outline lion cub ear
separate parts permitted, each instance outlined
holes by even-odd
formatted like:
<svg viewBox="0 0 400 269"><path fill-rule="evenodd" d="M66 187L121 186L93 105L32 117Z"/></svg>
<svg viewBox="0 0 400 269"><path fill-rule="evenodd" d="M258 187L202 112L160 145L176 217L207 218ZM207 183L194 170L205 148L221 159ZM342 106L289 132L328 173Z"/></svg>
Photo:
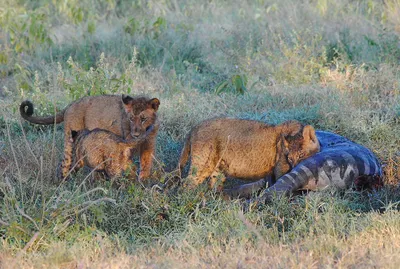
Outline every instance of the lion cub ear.
<svg viewBox="0 0 400 269"><path fill-rule="evenodd" d="M303 138L307 141L312 141L314 143L318 143L318 140L316 136L315 129L310 125L306 125L303 129Z"/></svg>
<svg viewBox="0 0 400 269"><path fill-rule="evenodd" d="M130 113L132 112L132 108L133 98L128 95L124 95L123 93L122 98L122 100L126 113Z"/></svg>
<svg viewBox="0 0 400 269"><path fill-rule="evenodd" d="M123 155L126 157L124 158L128 158L128 159L132 157L131 154L132 156L132 149L128 147L127 149L126 147L124 151L123 149Z"/></svg>
<svg viewBox="0 0 400 269"><path fill-rule="evenodd" d="M71 134L70 141L72 144L76 139L78 135L78 132L74 130L71 130Z"/></svg>
<svg viewBox="0 0 400 269"><path fill-rule="evenodd" d="M159 107L160 103L159 99L155 98L152 98L152 99L148 101L148 106L149 106L155 111L157 111Z"/></svg>
<svg viewBox="0 0 400 269"><path fill-rule="evenodd" d="M281 137L280 142L281 140L281 146L283 153L283 154L287 156L289 153L289 143L284 135L282 133Z"/></svg>

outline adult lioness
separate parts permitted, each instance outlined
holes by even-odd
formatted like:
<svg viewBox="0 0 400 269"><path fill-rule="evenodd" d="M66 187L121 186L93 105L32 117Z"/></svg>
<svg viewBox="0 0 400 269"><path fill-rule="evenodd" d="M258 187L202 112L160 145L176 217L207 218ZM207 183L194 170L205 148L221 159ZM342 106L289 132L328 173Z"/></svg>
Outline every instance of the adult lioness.
<svg viewBox="0 0 400 269"><path fill-rule="evenodd" d="M314 154L319 151L319 143L313 127L309 125L305 126L296 121L291 121L275 126L256 121L226 118L217 118L219 119L208 120L195 127L188 136L180 157L179 166L181 170L191 154L191 163L189 174L190 183L196 185L201 184L207 177L211 177L210 185L213 186L216 180L216 174L221 171L226 175L238 178L253 180L263 178L268 175L274 175L276 179L287 172L300 161Z"/></svg>
<svg viewBox="0 0 400 269"><path fill-rule="evenodd" d="M140 170L139 179L145 179L150 175L150 171L152 164L152 156L154 152L156 136L159 128L159 124L156 111L159 109L160 101L156 98L151 99L144 97L133 97L122 95L103 95L99 96L90 96L82 98L70 104L63 110L54 116L44 117L33 117L33 104L29 101L22 102L20 106L20 114L26 120L30 122L43 125L56 124L60 123L64 121L64 156L61 167L61 176L66 177L71 169L72 147L71 130L78 131L85 129L92 130L96 128L100 128L111 132L126 139L139 139L146 135L146 139L139 145L140 161Z"/></svg>

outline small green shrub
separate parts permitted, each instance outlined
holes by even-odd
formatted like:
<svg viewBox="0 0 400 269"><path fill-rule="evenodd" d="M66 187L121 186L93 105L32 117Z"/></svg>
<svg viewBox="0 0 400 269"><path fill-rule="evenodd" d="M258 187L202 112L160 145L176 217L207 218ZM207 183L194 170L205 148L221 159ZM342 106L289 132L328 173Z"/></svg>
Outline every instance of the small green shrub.
<svg viewBox="0 0 400 269"><path fill-rule="evenodd" d="M247 90L246 86L248 81L247 76L243 75L233 75L231 78L220 83L216 88L214 92L218 94L225 92L234 92L234 93L243 95Z"/></svg>

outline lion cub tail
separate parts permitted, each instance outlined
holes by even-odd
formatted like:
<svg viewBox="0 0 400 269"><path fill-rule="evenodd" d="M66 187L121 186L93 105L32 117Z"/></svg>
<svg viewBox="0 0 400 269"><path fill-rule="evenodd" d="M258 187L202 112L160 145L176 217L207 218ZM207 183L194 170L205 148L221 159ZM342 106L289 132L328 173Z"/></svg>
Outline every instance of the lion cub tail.
<svg viewBox="0 0 400 269"><path fill-rule="evenodd" d="M64 115L65 109L60 112L58 112L55 116L43 117L39 117L32 116L34 111L34 107L32 102L31 102L27 100L21 103L19 108L21 116L26 120L32 123L43 125L48 125L56 123L57 124L63 121L64 119Z"/></svg>
<svg viewBox="0 0 400 269"><path fill-rule="evenodd" d="M178 168L180 172L183 169L187 162L188 161L191 149L191 133L189 133L186 138L185 141L184 146L182 150L179 162L179 166Z"/></svg>

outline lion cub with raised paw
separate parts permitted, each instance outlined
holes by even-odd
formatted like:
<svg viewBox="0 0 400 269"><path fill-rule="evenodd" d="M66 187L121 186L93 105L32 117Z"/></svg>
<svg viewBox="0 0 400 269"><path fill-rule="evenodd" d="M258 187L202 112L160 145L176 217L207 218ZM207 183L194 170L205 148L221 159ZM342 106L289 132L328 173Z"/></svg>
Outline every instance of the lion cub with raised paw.
<svg viewBox="0 0 400 269"><path fill-rule="evenodd" d="M193 128L187 137L179 162L179 167L181 171L191 155L191 163L189 171L188 180L185 185L197 186L203 182L206 178L210 177L210 188L214 187L220 173L227 176L248 180L258 180L269 175L276 179L289 171L299 162L320 151L320 146L313 127L309 125L304 126L296 121L288 121L276 126L256 121L227 118L218 118L205 121ZM220 182L226 181L224 175Z"/></svg>
<svg viewBox="0 0 400 269"><path fill-rule="evenodd" d="M72 166L74 171L78 171L82 167L86 166L99 172L104 172L108 178L125 176L130 179L134 179L136 176L136 167L132 159L132 150L138 147L142 143L145 138L131 139L126 140L109 131L101 129L95 129L91 131L85 129L77 132L73 130L71 132L73 147L73 161Z"/></svg>

